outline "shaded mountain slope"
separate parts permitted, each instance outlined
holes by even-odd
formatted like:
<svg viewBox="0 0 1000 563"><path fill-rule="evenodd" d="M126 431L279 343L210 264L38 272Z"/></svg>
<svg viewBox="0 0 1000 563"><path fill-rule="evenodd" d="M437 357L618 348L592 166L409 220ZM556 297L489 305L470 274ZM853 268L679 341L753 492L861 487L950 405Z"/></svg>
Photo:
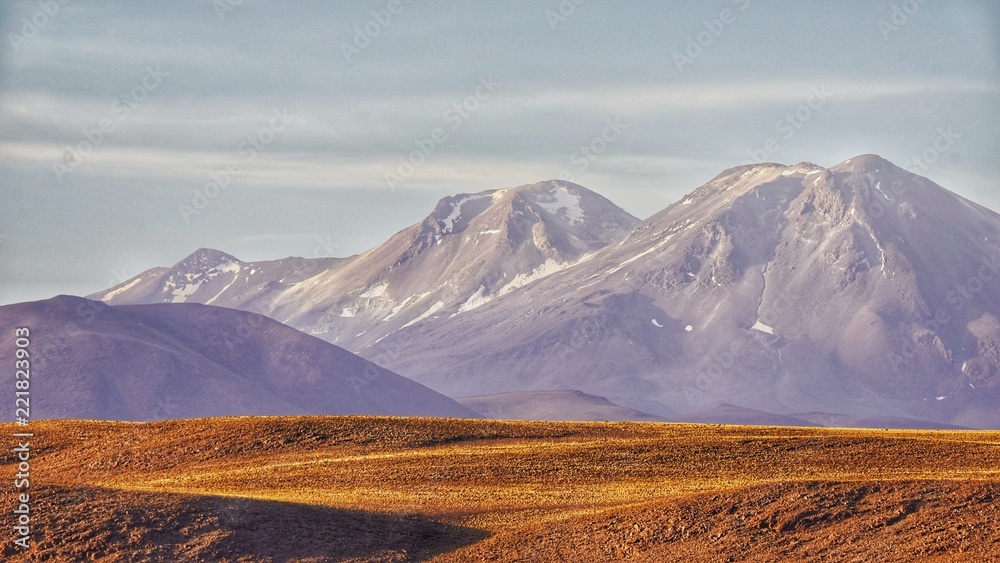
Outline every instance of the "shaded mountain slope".
<svg viewBox="0 0 1000 563"><path fill-rule="evenodd" d="M81 298L62 296L48 300L0 307L0 332L13 335L16 327L30 328L31 418L74 418L142 420L232 415L365 414L474 417L478 416L446 397L369 362L349 352L257 314L196 304L169 304L114 307ZM0 355L13 358L15 341L7 338L0 346ZM13 401L0 409L0 416L9 421L13 416ZM5 376L12 390L14 372Z"/></svg>

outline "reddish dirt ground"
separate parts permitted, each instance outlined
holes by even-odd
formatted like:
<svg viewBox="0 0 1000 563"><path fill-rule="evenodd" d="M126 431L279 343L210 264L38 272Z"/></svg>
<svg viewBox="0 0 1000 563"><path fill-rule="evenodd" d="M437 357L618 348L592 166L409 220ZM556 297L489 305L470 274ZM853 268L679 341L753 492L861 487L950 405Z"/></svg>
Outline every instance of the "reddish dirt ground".
<svg viewBox="0 0 1000 563"><path fill-rule="evenodd" d="M32 423L32 550L22 551L6 539L1 556L7 561L761 561L788 560L873 561L982 561L1000 558L1000 432L898 431L632 423L571 423L357 417L207 419L143 424L71 421ZM0 457L7 475L16 473L12 451ZM5 515L15 508L10 488L0 501Z"/></svg>

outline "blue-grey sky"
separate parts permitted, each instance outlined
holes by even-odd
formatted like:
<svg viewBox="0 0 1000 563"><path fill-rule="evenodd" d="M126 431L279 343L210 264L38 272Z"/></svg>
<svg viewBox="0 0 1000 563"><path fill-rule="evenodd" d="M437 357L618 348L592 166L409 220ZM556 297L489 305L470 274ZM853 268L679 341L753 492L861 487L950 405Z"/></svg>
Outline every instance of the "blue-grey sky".
<svg viewBox="0 0 1000 563"><path fill-rule="evenodd" d="M601 193L640 218L648 217L726 168L754 161L812 162L828 167L858 154L877 153L995 210L1000 210L998 143L1000 130L1000 5L993 0L805 1L716 0L683 2L583 0L285 2L252 0L123 1L10 0L0 5L0 303L95 292L152 266L172 264L200 246L218 248L246 260L299 256L349 255L365 250L425 216L440 197L565 177Z"/></svg>

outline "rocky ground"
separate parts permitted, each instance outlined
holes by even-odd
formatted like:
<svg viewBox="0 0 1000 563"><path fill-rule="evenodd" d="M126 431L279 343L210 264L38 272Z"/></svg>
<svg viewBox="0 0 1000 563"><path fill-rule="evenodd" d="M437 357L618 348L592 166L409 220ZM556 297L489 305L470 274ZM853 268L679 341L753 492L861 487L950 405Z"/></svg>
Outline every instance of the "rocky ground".
<svg viewBox="0 0 1000 563"><path fill-rule="evenodd" d="M2 556L5 561L93 560L100 561L720 561L829 560L834 561L988 560L999 553L1000 433L949 431L898 431L632 423L569 423L361 417L207 419L140 424L72 421L33 423L31 470L32 551L21 551L5 540ZM0 509L10 515L16 501L10 492L0 498ZM0 459L8 476L16 473L12 451Z"/></svg>

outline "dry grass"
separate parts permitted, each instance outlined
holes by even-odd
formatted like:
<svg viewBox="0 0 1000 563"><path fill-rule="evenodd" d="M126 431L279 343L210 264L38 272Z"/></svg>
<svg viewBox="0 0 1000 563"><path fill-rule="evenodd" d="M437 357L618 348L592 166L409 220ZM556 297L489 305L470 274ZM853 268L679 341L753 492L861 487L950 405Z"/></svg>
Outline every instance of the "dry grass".
<svg viewBox="0 0 1000 563"><path fill-rule="evenodd" d="M129 560L131 554L154 560L445 560L727 560L806 558L906 560L916 557L1000 554L1000 532L993 529L1000 512L991 508L1000 493L1000 432L850 430L629 423L560 423L352 417L206 419L145 424L73 421L34 422L33 490L38 498L36 539L39 547L29 556L6 550L9 560L35 560L50 554L73 560L87 554L108 560ZM12 475L12 455L2 459Z"/></svg>

